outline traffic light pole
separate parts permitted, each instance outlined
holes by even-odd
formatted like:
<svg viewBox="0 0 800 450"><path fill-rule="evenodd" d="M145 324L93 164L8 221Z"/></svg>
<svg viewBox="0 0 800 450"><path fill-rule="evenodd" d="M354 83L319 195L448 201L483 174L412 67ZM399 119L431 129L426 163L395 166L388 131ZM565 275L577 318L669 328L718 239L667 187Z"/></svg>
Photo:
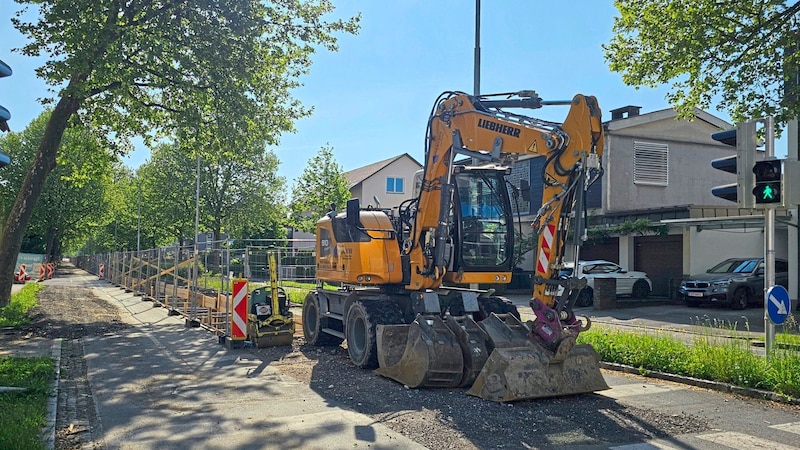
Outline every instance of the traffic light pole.
<svg viewBox="0 0 800 450"><path fill-rule="evenodd" d="M765 281L764 290L762 293L764 309L765 337L765 347L767 358L771 357L774 345L775 335L775 326L769 317L768 310L768 299L766 294L768 289L775 285L775 208L769 207L764 209L765 227ZM765 158L768 159L774 157L775 153L774 145L775 141L775 135L773 117L766 117L764 120L764 126L766 135L765 144Z"/></svg>

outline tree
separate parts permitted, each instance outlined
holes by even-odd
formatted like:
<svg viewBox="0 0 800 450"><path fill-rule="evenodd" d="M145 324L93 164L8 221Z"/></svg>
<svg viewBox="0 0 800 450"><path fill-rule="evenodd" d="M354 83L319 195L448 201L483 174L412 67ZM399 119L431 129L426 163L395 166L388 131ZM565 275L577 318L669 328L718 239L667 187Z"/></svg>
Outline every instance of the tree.
<svg viewBox="0 0 800 450"><path fill-rule="evenodd" d="M302 231L313 232L317 220L329 211L331 204L336 208L342 208L350 197L347 180L339 164L335 161L332 146L323 146L316 155L311 158L302 173L296 180L293 188L291 205L293 226Z"/></svg>
<svg viewBox="0 0 800 450"><path fill-rule="evenodd" d="M256 151L249 161L232 160L218 156L202 165L201 178L201 195L205 208L203 225L214 233L214 241L219 240L223 229L232 237L241 239L252 238L284 238L286 221L285 195L285 178L277 175L279 161L274 152Z"/></svg>
<svg viewBox="0 0 800 450"><path fill-rule="evenodd" d="M49 59L36 74L60 89L31 168L23 181L0 238L0 308L9 303L12 274L23 235L43 188L43 182L54 166L62 136L71 120L79 120L107 141L106 147L122 153L130 146L129 137L142 134L148 144L160 135L172 135L174 130L202 135L205 128L213 125L219 139L238 149L256 141L275 143L282 132L292 131L294 121L310 112L291 97L291 89L299 85L296 78L309 70L311 56L319 45L334 52L337 48L335 32L356 33L360 17L334 21L322 20L334 8L328 0L308 1L297 0L263 3L258 0L238 0L156 1L124 2L117 0L17 0L38 8L38 19L27 23L19 16L13 19L14 26L30 39L20 52L30 56L46 55Z"/></svg>
<svg viewBox="0 0 800 450"><path fill-rule="evenodd" d="M152 230L154 245L165 245L176 241L181 245L194 234L195 201L196 195L196 159L185 153L175 143L164 143L153 148L149 160L138 169L137 177L142 189L142 215L147 218L146 227Z"/></svg>
<svg viewBox="0 0 800 450"><path fill-rule="evenodd" d="M104 198L105 178L109 176L112 156L101 148L94 136L78 124L67 129L61 147L56 166L47 179L41 196L23 237L22 251L30 253L42 253L49 260L55 258L64 245L69 246L87 235L92 225L101 217L105 207ZM36 154L36 143L40 141L50 114L46 109L21 132L0 137L0 146L14 155L12 164L0 173L0 182L5 192L17 192ZM4 195L0 200L0 216L5 217L13 206L14 197Z"/></svg>
<svg viewBox="0 0 800 450"><path fill-rule="evenodd" d="M672 90L667 96L668 101L678 109L682 117L689 117L694 107L706 109L715 101L737 121L773 115L777 124L800 115L800 103L785 99L783 90L786 79L797 77L796 67L800 54L794 53L800 35L797 22L800 2L788 3L783 0L737 0L726 2L703 0L618 0L614 2L621 15L615 18L611 42L603 46L611 70L622 73L623 83L638 87L654 87L672 82ZM793 97L797 99L798 87L789 85Z"/></svg>

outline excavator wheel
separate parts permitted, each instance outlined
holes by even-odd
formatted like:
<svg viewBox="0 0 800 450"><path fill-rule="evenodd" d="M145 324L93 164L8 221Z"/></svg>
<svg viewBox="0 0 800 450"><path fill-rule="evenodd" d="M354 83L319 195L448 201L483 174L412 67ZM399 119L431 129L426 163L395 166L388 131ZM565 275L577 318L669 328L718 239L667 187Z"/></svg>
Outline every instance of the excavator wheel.
<svg viewBox="0 0 800 450"><path fill-rule="evenodd" d="M314 346L335 346L341 344L343 339L323 332L322 330L329 327L328 319L321 316L321 311L317 294L313 292L309 292L306 297L303 305L302 316L302 324L304 337L307 343Z"/></svg>
<svg viewBox="0 0 800 450"><path fill-rule="evenodd" d="M350 359L359 368L373 369L378 367L378 357L376 327L382 324L397 324L402 323L402 312L396 304L388 302L372 302L367 299L354 300L347 312L345 323L345 333L347 340L347 348Z"/></svg>
<svg viewBox="0 0 800 450"><path fill-rule="evenodd" d="M488 317L493 313L500 315L509 313L518 319L520 319L520 315L515 305L509 300L497 297L478 298L480 310L473 315L476 322L480 322Z"/></svg>

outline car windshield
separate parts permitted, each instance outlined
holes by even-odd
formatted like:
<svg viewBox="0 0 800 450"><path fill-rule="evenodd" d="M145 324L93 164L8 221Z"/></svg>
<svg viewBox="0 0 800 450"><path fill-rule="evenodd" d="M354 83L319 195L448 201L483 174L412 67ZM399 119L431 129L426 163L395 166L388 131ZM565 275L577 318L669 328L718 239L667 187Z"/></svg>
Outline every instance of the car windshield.
<svg viewBox="0 0 800 450"><path fill-rule="evenodd" d="M759 259L732 259L724 261L710 269L707 273L751 273L755 270L759 263Z"/></svg>

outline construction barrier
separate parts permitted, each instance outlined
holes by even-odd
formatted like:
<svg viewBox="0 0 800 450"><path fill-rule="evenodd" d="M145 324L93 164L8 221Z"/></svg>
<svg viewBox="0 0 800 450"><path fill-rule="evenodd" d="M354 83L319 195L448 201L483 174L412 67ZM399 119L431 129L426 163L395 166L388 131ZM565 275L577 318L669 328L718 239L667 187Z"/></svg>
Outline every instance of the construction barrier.
<svg viewBox="0 0 800 450"><path fill-rule="evenodd" d="M14 282L19 283L24 283L28 280L30 279L30 278L26 270L27 267L25 263L21 264L18 272L14 274Z"/></svg>
<svg viewBox="0 0 800 450"><path fill-rule="evenodd" d="M48 279L52 279L54 275L54 263L47 263L47 277Z"/></svg>
<svg viewBox="0 0 800 450"><path fill-rule="evenodd" d="M99 264L98 273L98 278L99 280L103 280L105 276L105 267L103 263L101 263Z"/></svg>
<svg viewBox="0 0 800 450"><path fill-rule="evenodd" d="M231 340L246 340L246 335L247 306L248 304L248 283L246 279L235 279L233 282L233 313L231 316Z"/></svg>
<svg viewBox="0 0 800 450"><path fill-rule="evenodd" d="M44 281L46 278L46 268L44 263L40 263L42 264L39 264L39 276L38 281Z"/></svg>
<svg viewBox="0 0 800 450"><path fill-rule="evenodd" d="M141 297L142 301L153 301L153 306L166 308L169 315L183 315L192 323L199 322L201 326L208 328L225 341L233 342L231 330L233 323L233 280L239 278L247 281L248 289L262 286L267 283L269 271L268 252L278 250L277 266L281 282L287 281L310 284L306 289L312 289L315 276L314 240L296 240L288 241L278 240L256 240L244 242L242 247L231 249L229 240L217 242L214 249L211 244L197 252L193 246L175 246L143 250L79 256L73 259L77 266L100 278L102 265L103 270L101 279ZM247 332L247 316L250 306L242 303L239 317L238 344L244 344Z"/></svg>

